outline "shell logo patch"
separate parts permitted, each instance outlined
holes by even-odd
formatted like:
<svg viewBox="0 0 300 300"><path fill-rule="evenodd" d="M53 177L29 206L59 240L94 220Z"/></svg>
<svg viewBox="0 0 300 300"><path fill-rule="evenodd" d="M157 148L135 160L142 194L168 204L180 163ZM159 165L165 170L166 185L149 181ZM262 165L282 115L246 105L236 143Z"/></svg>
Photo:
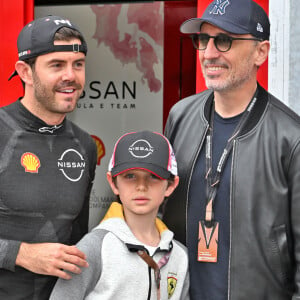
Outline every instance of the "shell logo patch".
<svg viewBox="0 0 300 300"><path fill-rule="evenodd" d="M169 300L172 296L175 290L177 282L177 280L176 275L178 274L170 273L169 272L167 281L168 283L168 288L167 286L168 292L168 298Z"/></svg>
<svg viewBox="0 0 300 300"><path fill-rule="evenodd" d="M38 173L38 170L40 166L40 161L38 157L34 154L30 152L27 152L23 154L21 158L21 165L25 168L25 172L34 173Z"/></svg>
<svg viewBox="0 0 300 300"><path fill-rule="evenodd" d="M105 146L102 140L98 137L94 135L91 135L91 136L94 140L96 144L97 148L97 165L100 165L101 164L101 160L105 155Z"/></svg>

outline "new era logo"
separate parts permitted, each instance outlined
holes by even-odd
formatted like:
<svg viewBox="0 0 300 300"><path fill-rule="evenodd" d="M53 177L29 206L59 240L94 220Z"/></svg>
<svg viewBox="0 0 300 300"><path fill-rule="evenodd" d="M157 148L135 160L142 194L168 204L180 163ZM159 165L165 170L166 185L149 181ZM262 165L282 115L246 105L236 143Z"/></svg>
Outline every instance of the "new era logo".
<svg viewBox="0 0 300 300"><path fill-rule="evenodd" d="M257 23L257 28L256 28L258 32L264 33L263 32L263 28L261 24L259 23Z"/></svg>

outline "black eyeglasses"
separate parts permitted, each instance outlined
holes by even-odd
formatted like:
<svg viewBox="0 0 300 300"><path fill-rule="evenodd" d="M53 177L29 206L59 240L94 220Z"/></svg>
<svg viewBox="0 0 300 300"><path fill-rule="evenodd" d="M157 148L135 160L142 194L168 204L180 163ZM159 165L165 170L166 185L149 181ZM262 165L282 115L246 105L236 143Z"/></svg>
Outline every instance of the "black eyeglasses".
<svg viewBox="0 0 300 300"><path fill-rule="evenodd" d="M219 34L216 36L211 36L205 33L201 33L199 34L195 34L191 35L192 41L195 48L199 50L205 50L211 37L212 38L214 39L214 44L217 50L221 52L225 52L229 51L231 47L234 40L248 40L259 41L263 41L262 39L256 38L240 38L232 37L228 35L224 34Z"/></svg>

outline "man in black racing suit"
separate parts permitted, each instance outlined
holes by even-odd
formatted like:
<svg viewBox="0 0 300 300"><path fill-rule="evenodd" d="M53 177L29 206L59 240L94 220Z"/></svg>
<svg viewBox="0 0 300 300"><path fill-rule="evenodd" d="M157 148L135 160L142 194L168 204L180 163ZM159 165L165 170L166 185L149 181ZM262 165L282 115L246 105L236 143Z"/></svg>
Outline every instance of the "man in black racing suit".
<svg viewBox="0 0 300 300"><path fill-rule="evenodd" d="M85 57L87 49L84 39L78 29L68 20L55 16L51 16L33 21L24 27L19 36L18 41L19 60L16 64L16 70L24 83L25 91L24 97L13 103L0 109L0 284L0 299L48 299L57 278L71 279L71 273L80 273L80 267L88 267L84 254L73 245L88 231L89 198L94 178L97 157L95 144L90 135L65 118L66 114L74 109L83 89L85 78Z"/></svg>

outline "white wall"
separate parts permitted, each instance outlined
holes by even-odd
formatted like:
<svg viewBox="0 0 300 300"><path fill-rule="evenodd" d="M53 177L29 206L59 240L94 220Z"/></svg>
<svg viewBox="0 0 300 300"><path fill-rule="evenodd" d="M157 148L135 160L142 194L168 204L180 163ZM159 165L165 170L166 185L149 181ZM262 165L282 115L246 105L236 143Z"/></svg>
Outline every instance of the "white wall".
<svg viewBox="0 0 300 300"><path fill-rule="evenodd" d="M299 114L300 114L300 102L298 99L300 95L300 85L299 81L300 69L300 35L299 0L270 0L269 5L269 11L271 27L271 37L270 35L271 49L269 59L269 91L289 106Z"/></svg>

